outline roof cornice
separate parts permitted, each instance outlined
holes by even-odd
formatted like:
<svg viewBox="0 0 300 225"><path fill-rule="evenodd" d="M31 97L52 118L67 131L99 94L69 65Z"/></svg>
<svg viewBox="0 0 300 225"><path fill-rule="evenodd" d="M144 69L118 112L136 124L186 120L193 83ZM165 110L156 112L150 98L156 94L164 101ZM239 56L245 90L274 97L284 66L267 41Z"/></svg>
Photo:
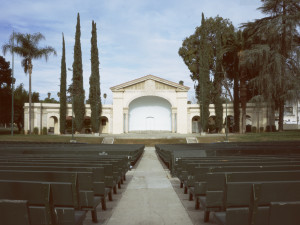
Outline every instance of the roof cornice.
<svg viewBox="0 0 300 225"><path fill-rule="evenodd" d="M164 79L153 75L147 75L124 83L114 86L110 88L113 92L116 91L121 91L125 88L129 86L131 86L138 83L143 82L147 80L153 80L167 85L172 86L178 90L179 91L188 91L190 88L186 86L170 81Z"/></svg>

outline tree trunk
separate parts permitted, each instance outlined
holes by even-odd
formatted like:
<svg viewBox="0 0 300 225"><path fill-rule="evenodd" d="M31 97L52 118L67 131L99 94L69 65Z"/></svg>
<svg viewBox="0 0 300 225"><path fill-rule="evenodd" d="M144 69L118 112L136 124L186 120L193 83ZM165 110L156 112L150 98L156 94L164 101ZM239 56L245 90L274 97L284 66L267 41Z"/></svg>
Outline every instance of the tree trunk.
<svg viewBox="0 0 300 225"><path fill-rule="evenodd" d="M242 116L241 125L241 133L245 133L246 131L246 111L247 95L247 88L245 82L245 80L243 79L241 79L240 95L241 99Z"/></svg>
<svg viewBox="0 0 300 225"><path fill-rule="evenodd" d="M239 132L240 128L240 107L239 109L240 104L239 87L239 75L236 71L234 78L234 132Z"/></svg>
<svg viewBox="0 0 300 225"><path fill-rule="evenodd" d="M279 102L279 131L283 131L283 125L284 109L284 102L285 101L281 100Z"/></svg>
<svg viewBox="0 0 300 225"><path fill-rule="evenodd" d="M32 129L31 125L32 125L31 121L33 120L31 119L32 113L32 99L31 84L32 67L31 63L28 65L29 79L29 134L31 134Z"/></svg>
<svg viewBox="0 0 300 225"><path fill-rule="evenodd" d="M273 104L272 102L268 108L268 124L270 128L271 133L272 132L275 132L276 131L276 127L275 129L273 129L275 126L275 106L274 101Z"/></svg>
<svg viewBox="0 0 300 225"><path fill-rule="evenodd" d="M285 1L283 1L283 7L282 5L283 10L282 23L283 29L282 36L281 49L281 53L284 58L287 58L286 41L286 8ZM278 96L280 97L279 104L279 131L283 131L283 126L284 108L284 101L283 96ZM283 75L284 77L285 69L285 61L283 58L281 76L281 85L280 89L281 91L284 87L283 82L285 81ZM282 91L279 92L282 93Z"/></svg>

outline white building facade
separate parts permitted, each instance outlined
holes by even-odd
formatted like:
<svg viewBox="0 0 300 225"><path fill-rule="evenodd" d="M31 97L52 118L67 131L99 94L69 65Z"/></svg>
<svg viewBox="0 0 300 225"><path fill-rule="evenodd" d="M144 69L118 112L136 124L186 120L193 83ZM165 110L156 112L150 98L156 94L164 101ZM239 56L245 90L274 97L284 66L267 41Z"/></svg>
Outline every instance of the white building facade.
<svg viewBox="0 0 300 225"><path fill-rule="evenodd" d="M187 94L189 87L169 81L153 75L149 75L118 85L110 88L113 94L113 101L112 105L103 105L99 133L115 134L153 132L164 132L186 134L199 132L200 116L200 108L198 104L188 104ZM32 127L37 127L40 133L45 126L50 133L59 134L59 104L45 103L33 103ZM268 122L268 109L264 107L257 107L253 104L247 104L247 120L246 124L254 126L258 128L267 126ZM24 109L24 130L27 131L29 126L29 104L26 103ZM233 116L233 104L227 104L227 116ZM68 103L67 112L67 118L72 119L72 105ZM91 115L90 105L86 103L86 119L89 119ZM211 104L209 109L211 118L215 117L214 106ZM224 104L223 118L226 118L226 105Z"/></svg>

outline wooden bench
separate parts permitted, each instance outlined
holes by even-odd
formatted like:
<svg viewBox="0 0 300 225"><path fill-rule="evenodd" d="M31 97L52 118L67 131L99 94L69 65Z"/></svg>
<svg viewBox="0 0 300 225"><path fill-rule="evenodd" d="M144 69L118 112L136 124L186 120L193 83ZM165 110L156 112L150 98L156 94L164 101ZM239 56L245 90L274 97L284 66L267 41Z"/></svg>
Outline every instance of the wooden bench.
<svg viewBox="0 0 300 225"><path fill-rule="evenodd" d="M4 170L25 171L52 171L69 172L88 173L92 173L93 190L95 195L101 197L101 202L103 211L104 210L106 210L106 199L107 195L110 201L112 201L112 192L113 178L110 176L105 176L103 167L96 167L98 168L90 167L61 167L55 166L51 167L47 166L0 166L0 171Z"/></svg>
<svg viewBox="0 0 300 225"><path fill-rule="evenodd" d="M205 196L200 196L196 197L195 201L198 201L205 212L204 220L206 223L209 219L209 213L212 211L218 211L222 210L227 207L225 203L226 197L226 184L229 182L256 182L279 181L300 181L300 171L249 171L247 172L227 172L207 173L206 176L207 188Z"/></svg>
<svg viewBox="0 0 300 225"><path fill-rule="evenodd" d="M227 183L226 207L226 211L222 212L216 212L214 215L218 224L227 225L253 224L258 225L273 225L273 223L269 223L270 219L272 221L281 218L279 221L292 220L292 224L297 224L293 221L295 217L299 222L299 211L296 211L295 209L299 208L299 203L295 204L291 202L299 202L300 198L300 181L277 181L275 182L231 182ZM280 213L280 207L277 202L290 202L288 207L285 208L283 214ZM286 212L290 208L295 210L294 212ZM290 218L284 218L284 214L290 216ZM272 219L269 217L272 213ZM285 222L282 224L291 224ZM277 215L273 215L276 211Z"/></svg>
<svg viewBox="0 0 300 225"><path fill-rule="evenodd" d="M91 168L100 168L98 169L104 168L104 173L106 186L113 189L113 190L116 195L117 191L117 186L118 184L120 188L121 180L120 182L121 176L120 171L110 162L105 162L93 164L92 163L70 162L62 162L58 163L54 162L48 162L30 161L24 162L21 161L17 162L2 162L0 163L0 167L6 168L4 167L19 166L32 166L43 167L41 166L48 167L59 167L72 168L70 167L78 168L82 167Z"/></svg>
<svg viewBox="0 0 300 225"><path fill-rule="evenodd" d="M1 223L7 225L15 225L19 224L24 225L31 225L31 220L29 211L28 202L27 200L12 200L0 199L0 213Z"/></svg>
<svg viewBox="0 0 300 225"><path fill-rule="evenodd" d="M178 178L180 179L181 183L183 183L185 187L184 193L188 194L187 193L188 189L195 186L195 182L200 181L196 179L200 177L197 174L197 167L210 168L218 168L226 166L238 167L242 167L249 166L249 167L254 166L264 167L265 166L280 166L285 165L300 166L300 161L292 161L280 160L278 161L263 161L253 162L255 161L249 162L245 161L241 162L235 162L229 161L225 163L224 162L214 163L202 163L196 164L198 163L192 164L187 164L187 171L182 171Z"/></svg>
<svg viewBox="0 0 300 225"><path fill-rule="evenodd" d="M90 172L79 172L45 171L22 171L0 170L0 180L16 180L25 181L48 182L68 182L72 184L72 190L75 207L77 209L86 210L91 211L93 222L97 222L97 218L96 207L102 202L102 208L106 209L105 199L95 195L93 186L92 173Z"/></svg>
<svg viewBox="0 0 300 225"><path fill-rule="evenodd" d="M207 177L207 173L228 172L232 172L263 171L283 171L300 170L300 166L298 165L274 165L262 166L256 165L258 166L244 166L238 167L234 166L212 167L196 167L195 170L195 174L193 178L191 178L191 187L189 187L190 194L192 197L190 196L191 201L194 197L196 199L197 196L204 195L206 194ZM196 203L195 207L197 208L197 201L194 203Z"/></svg>
<svg viewBox="0 0 300 225"><path fill-rule="evenodd" d="M76 202L74 202L72 190L72 183L63 182L48 182L20 181L16 181L0 180L0 199L5 200L27 200L31 225L42 225L40 224L50 225L54 224L69 225L73 224L78 225L82 225L83 222L86 216L86 211L76 210Z"/></svg>

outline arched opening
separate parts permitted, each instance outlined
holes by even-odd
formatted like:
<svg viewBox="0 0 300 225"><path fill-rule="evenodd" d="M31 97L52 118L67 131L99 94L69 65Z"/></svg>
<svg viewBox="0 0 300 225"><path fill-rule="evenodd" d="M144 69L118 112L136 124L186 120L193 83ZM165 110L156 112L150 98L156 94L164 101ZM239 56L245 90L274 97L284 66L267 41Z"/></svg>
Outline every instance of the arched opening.
<svg viewBox="0 0 300 225"><path fill-rule="evenodd" d="M200 133L201 129L200 116L194 116L192 119L192 133Z"/></svg>
<svg viewBox="0 0 300 225"><path fill-rule="evenodd" d="M99 132L102 133L107 133L109 132L108 127L109 129L109 122L107 117L105 116L101 116L100 119L100 123Z"/></svg>
<svg viewBox="0 0 300 225"><path fill-rule="evenodd" d="M90 134L92 132L91 125L91 117L87 116L85 116L84 119L84 125L82 130L81 133Z"/></svg>
<svg viewBox="0 0 300 225"><path fill-rule="evenodd" d="M252 128L252 120L250 116L248 115L246 115L246 132L251 132Z"/></svg>
<svg viewBox="0 0 300 225"><path fill-rule="evenodd" d="M129 105L129 132L152 131L156 131L171 132L172 128L171 112L171 104L166 100L162 98L154 96L145 96L136 99L132 101Z"/></svg>
<svg viewBox="0 0 300 225"><path fill-rule="evenodd" d="M59 134L58 123L58 118L56 116L52 116L48 119L48 123L47 128L48 134Z"/></svg>
<svg viewBox="0 0 300 225"><path fill-rule="evenodd" d="M226 121L227 119L227 125L228 131L232 133L233 132L234 122L234 117L232 115L228 115L227 118L225 118L224 125L226 128Z"/></svg>
<svg viewBox="0 0 300 225"><path fill-rule="evenodd" d="M208 119L208 132L211 133L218 133L218 131L215 124L216 124L216 116L210 116Z"/></svg>
<svg viewBox="0 0 300 225"><path fill-rule="evenodd" d="M67 116L66 119L66 133L68 134L72 134L72 116ZM74 121L73 122L74 124ZM75 131L75 128L74 129Z"/></svg>

